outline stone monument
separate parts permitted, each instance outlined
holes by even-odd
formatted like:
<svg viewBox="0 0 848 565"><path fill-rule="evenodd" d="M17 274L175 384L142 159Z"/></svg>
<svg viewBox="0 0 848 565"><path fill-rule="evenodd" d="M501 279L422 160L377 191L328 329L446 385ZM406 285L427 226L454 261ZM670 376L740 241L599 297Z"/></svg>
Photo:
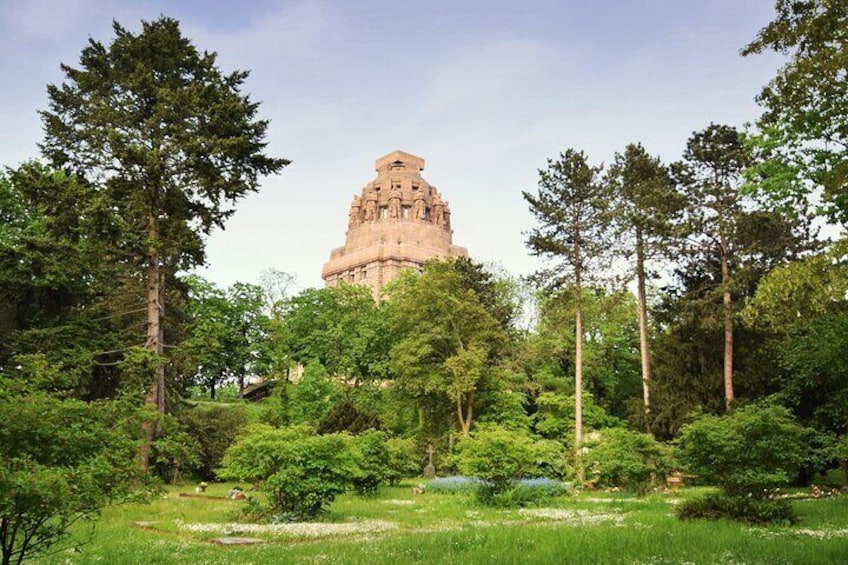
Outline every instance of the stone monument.
<svg viewBox="0 0 848 565"><path fill-rule="evenodd" d="M375 164L378 177L363 188L360 195L355 195L350 208L345 246L332 250L329 261L323 266L322 277L328 287L342 282L370 285L376 300L383 285L396 278L404 268L420 269L425 262L434 257L467 257L466 248L453 245L449 203L443 199L437 189L420 176L425 164L422 158L400 151L395 151L378 159Z"/></svg>

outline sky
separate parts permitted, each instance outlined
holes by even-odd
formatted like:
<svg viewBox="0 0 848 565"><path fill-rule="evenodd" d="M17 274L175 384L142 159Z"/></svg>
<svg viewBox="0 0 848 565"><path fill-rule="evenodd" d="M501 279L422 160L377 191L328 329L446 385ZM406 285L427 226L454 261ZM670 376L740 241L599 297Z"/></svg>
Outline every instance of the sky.
<svg viewBox="0 0 848 565"><path fill-rule="evenodd" d="M570 147L585 151L593 164L607 163L629 143L638 142L667 162L679 159L689 135L713 122L741 126L760 115L754 98L782 63L775 55L740 58L739 52L773 16L774 0L535 0L514 1L214 0L0 0L0 166L14 167L38 156L43 133L38 111L47 107L46 85L61 83L60 62L74 66L89 37L107 44L113 39L112 20L136 32L142 22L164 15L178 19L184 34L201 50L215 51L223 71L250 70L243 91L261 103L259 117L270 119L267 153L293 161L278 175L262 179L260 190L244 198L223 231L214 232L207 241L207 266L198 272L218 285L258 281L263 270L278 269L296 276L299 287L322 286L320 272L332 249L344 244L349 202L375 175L374 160L398 148L426 159L423 175L451 204L454 243L466 247L474 260L496 263L515 275L529 274L541 265L527 251L524 234L534 223L520 192L537 189L538 169Z"/></svg>

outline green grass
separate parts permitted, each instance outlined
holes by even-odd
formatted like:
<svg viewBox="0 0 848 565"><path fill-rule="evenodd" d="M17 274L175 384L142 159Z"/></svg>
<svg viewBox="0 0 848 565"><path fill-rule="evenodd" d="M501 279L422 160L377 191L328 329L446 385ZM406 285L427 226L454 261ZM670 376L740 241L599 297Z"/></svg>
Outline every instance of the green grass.
<svg viewBox="0 0 848 565"><path fill-rule="evenodd" d="M635 497L590 492L562 497L543 509L545 515L480 507L467 495L411 494L411 485L384 489L372 499L349 494L339 498L322 521L335 524L388 524L393 529L301 538L278 533L238 534L264 539L263 545L248 547L220 547L209 541L220 534L188 531L179 524L237 522L240 502L210 498L225 494L231 485L210 485L207 499L179 498L178 492L193 492L193 486L171 487L164 496L146 505L129 504L106 509L90 542L80 552L64 551L36 562L43 564L239 564L316 563L375 564L439 563L474 564L504 563L777 564L810 564L843 563L848 559L848 498L793 501L802 521L797 526L753 528L730 522L680 522L671 513L673 501L699 492L692 488L676 494ZM133 525L137 521L156 522L147 529Z"/></svg>

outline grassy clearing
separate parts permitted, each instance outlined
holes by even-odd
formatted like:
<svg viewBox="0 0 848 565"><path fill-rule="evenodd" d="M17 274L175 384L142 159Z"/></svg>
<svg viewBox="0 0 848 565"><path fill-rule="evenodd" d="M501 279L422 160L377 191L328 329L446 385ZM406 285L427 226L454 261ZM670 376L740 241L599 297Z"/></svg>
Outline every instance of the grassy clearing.
<svg viewBox="0 0 848 565"><path fill-rule="evenodd" d="M80 552L64 551L38 561L42 564L224 564L305 563L383 564L430 563L482 564L496 563L777 564L811 564L844 563L848 557L848 498L794 501L802 521L798 526L753 528L729 522L680 522L671 515L674 502L697 491L689 489L674 495L652 495L641 498L593 493L566 496L543 508L523 510L498 510L479 506L467 495L411 494L409 486L383 489L377 497L362 498L349 494L337 499L322 524L296 524L251 529L237 524L240 502L211 498L224 495L231 485L211 485L206 499L179 497L179 492L191 492L192 486L170 487L165 496L147 505L127 505L106 509L89 544ZM221 547L210 541L227 534L259 538L265 543L255 546Z"/></svg>

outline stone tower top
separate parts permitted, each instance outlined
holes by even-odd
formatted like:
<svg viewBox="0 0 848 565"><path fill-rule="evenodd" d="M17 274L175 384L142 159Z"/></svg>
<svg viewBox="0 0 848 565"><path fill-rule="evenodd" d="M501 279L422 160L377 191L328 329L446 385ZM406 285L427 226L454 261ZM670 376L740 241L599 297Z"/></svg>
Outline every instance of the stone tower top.
<svg viewBox="0 0 848 565"><path fill-rule="evenodd" d="M424 167L424 159L398 149L374 161L378 177L367 184L359 194L354 195L349 211L345 246L332 250L329 262L324 265L322 276L328 286L344 282L371 285L376 298L381 288L389 281L397 277L403 268L420 268L429 258L441 256L467 256L467 249L452 244L451 214L449 203L443 199L437 188L429 184L420 174Z"/></svg>
<svg viewBox="0 0 848 565"><path fill-rule="evenodd" d="M402 151L396 150L376 160L375 165L376 172L407 171L415 173L424 170L424 159Z"/></svg>

